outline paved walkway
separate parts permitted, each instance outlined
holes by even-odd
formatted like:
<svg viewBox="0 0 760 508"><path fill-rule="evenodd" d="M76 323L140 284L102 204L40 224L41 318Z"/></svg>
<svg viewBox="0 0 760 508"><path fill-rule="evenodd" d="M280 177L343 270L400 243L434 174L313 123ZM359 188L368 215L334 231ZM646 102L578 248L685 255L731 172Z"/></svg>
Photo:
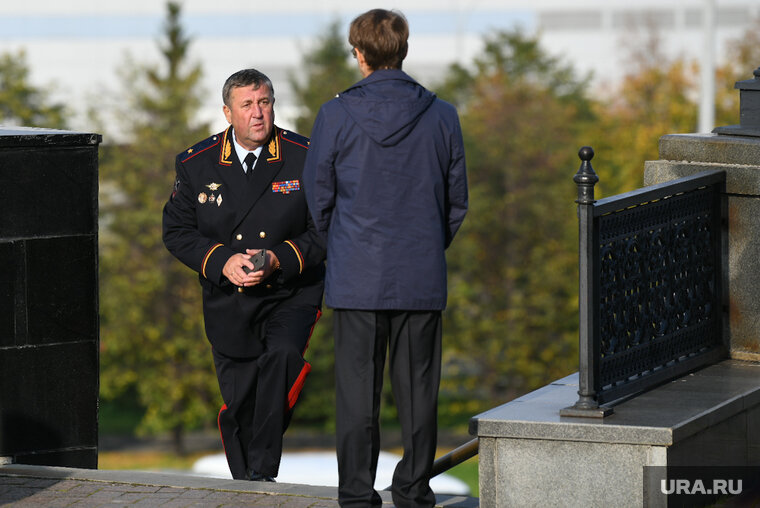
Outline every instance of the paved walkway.
<svg viewBox="0 0 760 508"><path fill-rule="evenodd" d="M329 508L338 507L336 488L295 484L253 482L219 479L180 474L129 471L95 470L12 464L0 466L0 506L27 507L99 507L125 505L144 507L158 506L172 508L197 507L221 507L244 506L298 508ZM457 508L477 508L478 498L459 496L437 495L437 506ZM392 505L390 491L381 493L385 505Z"/></svg>

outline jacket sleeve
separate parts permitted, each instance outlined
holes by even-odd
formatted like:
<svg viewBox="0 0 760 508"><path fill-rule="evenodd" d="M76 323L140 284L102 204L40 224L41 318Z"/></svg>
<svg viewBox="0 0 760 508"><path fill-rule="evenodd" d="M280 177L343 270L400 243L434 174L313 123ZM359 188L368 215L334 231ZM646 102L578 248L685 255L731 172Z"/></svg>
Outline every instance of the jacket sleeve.
<svg viewBox="0 0 760 508"><path fill-rule="evenodd" d="M225 263L235 252L214 239L206 237L199 232L196 215L196 198L185 167L178 158L176 162L176 177L173 191L163 210L163 240L166 247L176 258L208 280L218 285L230 282L221 274Z"/></svg>
<svg viewBox="0 0 760 508"><path fill-rule="evenodd" d="M294 238L287 240L271 249L279 260L284 282L301 274L306 270L322 263L325 258L325 245L323 240L317 232L311 219L307 212L307 229L300 235Z"/></svg>
<svg viewBox="0 0 760 508"><path fill-rule="evenodd" d="M451 133L451 158L449 164L447 179L447 204L448 226L445 248L449 246L462 223L466 214L468 206L468 191L463 137L458 117L455 110L454 115L453 129Z"/></svg>
<svg viewBox="0 0 760 508"><path fill-rule="evenodd" d="M325 237L330 224L335 201L336 186L334 165L335 157L335 144L336 132L330 132L324 106L318 112L312 131L310 148L307 153L303 175L306 199L317 232Z"/></svg>

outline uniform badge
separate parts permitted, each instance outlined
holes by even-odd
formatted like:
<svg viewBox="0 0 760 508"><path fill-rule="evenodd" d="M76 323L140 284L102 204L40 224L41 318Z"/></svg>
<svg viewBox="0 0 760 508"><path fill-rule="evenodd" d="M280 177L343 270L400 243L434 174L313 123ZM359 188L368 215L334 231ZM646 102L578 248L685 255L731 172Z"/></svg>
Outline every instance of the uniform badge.
<svg viewBox="0 0 760 508"><path fill-rule="evenodd" d="M273 182L272 187L272 191L277 193L281 193L288 194L291 192L300 190L300 180L290 180L288 181Z"/></svg>
<svg viewBox="0 0 760 508"><path fill-rule="evenodd" d="M209 202L214 203L216 199L216 197L213 193L208 197Z"/></svg>
<svg viewBox="0 0 760 508"><path fill-rule="evenodd" d="M211 183L206 185L206 187L210 189L212 192L215 191L221 187L221 184L215 183Z"/></svg>
<svg viewBox="0 0 760 508"><path fill-rule="evenodd" d="M219 194L216 200L217 206L220 206L222 202L222 196L223 195Z"/></svg>
<svg viewBox="0 0 760 508"><path fill-rule="evenodd" d="M207 199L207 195L203 192L198 195L198 202L202 204L206 203Z"/></svg>
<svg viewBox="0 0 760 508"><path fill-rule="evenodd" d="M232 146L227 140L224 145L224 158L226 159L230 157L232 149Z"/></svg>

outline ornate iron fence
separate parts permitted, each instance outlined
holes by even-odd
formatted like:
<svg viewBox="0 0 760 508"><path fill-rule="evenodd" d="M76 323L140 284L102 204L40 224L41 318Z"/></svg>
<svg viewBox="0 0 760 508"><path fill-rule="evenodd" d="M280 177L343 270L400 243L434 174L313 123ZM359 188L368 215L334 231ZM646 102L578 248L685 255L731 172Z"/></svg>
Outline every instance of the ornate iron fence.
<svg viewBox="0 0 760 508"><path fill-rule="evenodd" d="M710 171L596 201L593 187L599 181L590 164L594 150L584 146L579 152L582 164L574 179L578 186L580 297L580 340L579 399L575 405L561 410L563 416L605 416L613 410L600 405L628 397L725 357L727 353L723 331L723 256L725 248L725 171Z"/></svg>

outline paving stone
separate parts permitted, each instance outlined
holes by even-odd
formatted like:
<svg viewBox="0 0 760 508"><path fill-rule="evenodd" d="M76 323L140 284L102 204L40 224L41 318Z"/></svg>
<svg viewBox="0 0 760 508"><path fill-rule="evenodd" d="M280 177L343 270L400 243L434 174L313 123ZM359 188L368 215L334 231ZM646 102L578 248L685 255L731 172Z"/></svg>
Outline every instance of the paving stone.
<svg viewBox="0 0 760 508"><path fill-rule="evenodd" d="M15 465L0 465L0 506L16 508L64 507L85 508L99 508L125 506L144 508L196 508L223 507L338 508L337 489L333 488L277 483L250 482L204 478L186 475L124 471L107 471L41 466ZM462 497L452 500L451 496L443 496L443 503L448 508L477 508L478 499ZM382 492L384 505L391 506L390 492Z"/></svg>

